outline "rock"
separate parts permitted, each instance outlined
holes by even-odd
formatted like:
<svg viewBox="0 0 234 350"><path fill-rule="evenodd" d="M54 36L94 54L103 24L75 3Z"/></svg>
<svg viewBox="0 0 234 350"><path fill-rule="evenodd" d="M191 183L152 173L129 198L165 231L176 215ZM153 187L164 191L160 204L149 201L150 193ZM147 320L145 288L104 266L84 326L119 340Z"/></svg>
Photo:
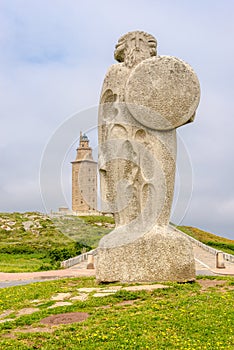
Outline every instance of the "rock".
<svg viewBox="0 0 234 350"><path fill-rule="evenodd" d="M4 312L0 314L0 319L4 318L4 317L8 316L15 311L11 310L5 310Z"/></svg>
<svg viewBox="0 0 234 350"><path fill-rule="evenodd" d="M91 292L99 290L99 288L79 288L78 291L82 293L82 292L87 293L91 293Z"/></svg>
<svg viewBox="0 0 234 350"><path fill-rule="evenodd" d="M57 294L58 295L52 296L51 300L58 301L70 298L71 297L71 293L59 293Z"/></svg>
<svg viewBox="0 0 234 350"><path fill-rule="evenodd" d="M17 316L28 315L29 315L38 311L40 311L40 309L38 308L24 308L20 310L19 310L17 314Z"/></svg>
<svg viewBox="0 0 234 350"><path fill-rule="evenodd" d="M15 319L7 318L8 319L4 319L0 320L0 323L10 322L11 321L15 321Z"/></svg>
<svg viewBox="0 0 234 350"><path fill-rule="evenodd" d="M68 306L73 304L70 302L64 302L60 301L62 302L57 302L53 305L48 307L48 309L50 309L62 306Z"/></svg>
<svg viewBox="0 0 234 350"><path fill-rule="evenodd" d="M123 290L130 291L143 291L141 290L151 291L159 289L164 289L169 288L169 286L160 284L155 284L151 285L144 285L134 286L124 287Z"/></svg>
<svg viewBox="0 0 234 350"><path fill-rule="evenodd" d="M80 301L84 301L88 299L88 294L84 294L84 293L77 296L75 296L71 298L69 299L73 301L79 300Z"/></svg>
<svg viewBox="0 0 234 350"><path fill-rule="evenodd" d="M30 227L34 227L34 222L32 221L24 221L26 222L22 222L23 226L25 230L26 231L28 231L32 228Z"/></svg>
<svg viewBox="0 0 234 350"><path fill-rule="evenodd" d="M113 293L111 292L108 292L104 293L96 293L92 296L97 297L103 297L113 295Z"/></svg>

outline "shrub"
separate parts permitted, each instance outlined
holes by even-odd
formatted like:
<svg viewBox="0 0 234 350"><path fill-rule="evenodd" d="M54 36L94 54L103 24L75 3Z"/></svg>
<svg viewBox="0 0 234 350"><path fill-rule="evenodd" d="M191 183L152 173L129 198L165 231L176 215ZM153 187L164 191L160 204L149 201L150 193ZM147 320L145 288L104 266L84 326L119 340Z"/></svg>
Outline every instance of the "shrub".
<svg viewBox="0 0 234 350"><path fill-rule="evenodd" d="M88 246L80 242L75 242L73 246L69 247L60 248L56 248L52 250L48 253L48 255L52 260L53 261L61 261L66 260L70 258L81 254L85 248L86 251L91 250L91 247Z"/></svg>
<svg viewBox="0 0 234 350"><path fill-rule="evenodd" d="M206 244L213 247L217 249L223 250L227 250L231 251L232 254L234 254L234 244L230 244L219 242L208 241L207 243L206 241Z"/></svg>
<svg viewBox="0 0 234 350"><path fill-rule="evenodd" d="M46 263L44 262L38 269L38 271L44 271L58 269L60 268L60 263L57 263L57 262L53 264L51 263Z"/></svg>
<svg viewBox="0 0 234 350"><path fill-rule="evenodd" d="M32 247L24 245L6 245L8 246L0 247L0 253L9 254L31 254L35 253L35 249Z"/></svg>

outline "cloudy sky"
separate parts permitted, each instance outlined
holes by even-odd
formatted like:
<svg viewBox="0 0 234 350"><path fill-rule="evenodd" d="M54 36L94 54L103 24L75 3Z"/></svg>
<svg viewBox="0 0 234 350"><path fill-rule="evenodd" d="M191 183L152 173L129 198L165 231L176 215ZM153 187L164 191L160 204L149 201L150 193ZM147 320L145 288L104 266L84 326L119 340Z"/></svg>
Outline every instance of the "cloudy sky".
<svg viewBox="0 0 234 350"><path fill-rule="evenodd" d="M188 202L191 192L191 185L188 190L185 185L187 171L189 178L193 170L192 186L193 188L191 201L187 211L180 215L183 219L182 223L201 228L234 239L234 168L233 155L234 111L233 107L234 91L234 47L233 43L234 31L234 2L230 0L136 0L100 1L58 0L0 0L0 92L1 96L0 181L0 211L42 211L57 208L62 205L70 205L70 162L75 156L75 150L80 130L88 130L93 148L97 146L95 128L97 124L96 107L98 103L102 82L107 68L114 63L113 54L114 45L121 35L131 30L144 30L154 35L158 41L158 55L174 55L190 63L199 77L202 95L195 122L179 129L178 131L182 146L180 151L187 153L185 174L180 174L181 182L180 187ZM63 196L59 195L57 186L62 186ZM50 198L45 198L46 190L50 191Z"/></svg>

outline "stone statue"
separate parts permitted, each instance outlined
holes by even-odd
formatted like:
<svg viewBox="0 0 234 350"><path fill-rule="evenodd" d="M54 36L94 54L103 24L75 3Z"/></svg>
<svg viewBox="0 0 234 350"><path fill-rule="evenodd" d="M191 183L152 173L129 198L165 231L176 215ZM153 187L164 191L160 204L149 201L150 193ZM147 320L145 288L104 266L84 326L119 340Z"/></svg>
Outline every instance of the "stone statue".
<svg viewBox="0 0 234 350"><path fill-rule="evenodd" d="M96 262L96 276L98 281L160 281L171 280L182 281L194 279L195 273L193 253L190 242L169 226L169 221L173 197L176 161L176 128L189 122L193 121L200 96L199 82L192 68L184 62L174 57L166 56L157 56L157 41L153 36L141 31L135 31L126 34L119 39L114 56L119 63L111 66L106 74L101 94L99 113L99 164L102 204L102 211L114 213L116 225L115 229L100 241Z"/></svg>

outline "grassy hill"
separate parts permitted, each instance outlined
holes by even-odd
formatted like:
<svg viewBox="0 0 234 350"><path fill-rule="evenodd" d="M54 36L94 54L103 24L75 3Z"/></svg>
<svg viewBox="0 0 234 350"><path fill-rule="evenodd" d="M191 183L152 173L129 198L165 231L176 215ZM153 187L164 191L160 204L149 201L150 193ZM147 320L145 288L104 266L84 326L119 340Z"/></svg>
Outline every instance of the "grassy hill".
<svg viewBox="0 0 234 350"><path fill-rule="evenodd" d="M222 237L216 235L202 230L194 227L184 226L177 226L177 228L190 236L200 241L205 244L214 248L218 250L221 250L230 254L234 254L234 240L229 239Z"/></svg>

